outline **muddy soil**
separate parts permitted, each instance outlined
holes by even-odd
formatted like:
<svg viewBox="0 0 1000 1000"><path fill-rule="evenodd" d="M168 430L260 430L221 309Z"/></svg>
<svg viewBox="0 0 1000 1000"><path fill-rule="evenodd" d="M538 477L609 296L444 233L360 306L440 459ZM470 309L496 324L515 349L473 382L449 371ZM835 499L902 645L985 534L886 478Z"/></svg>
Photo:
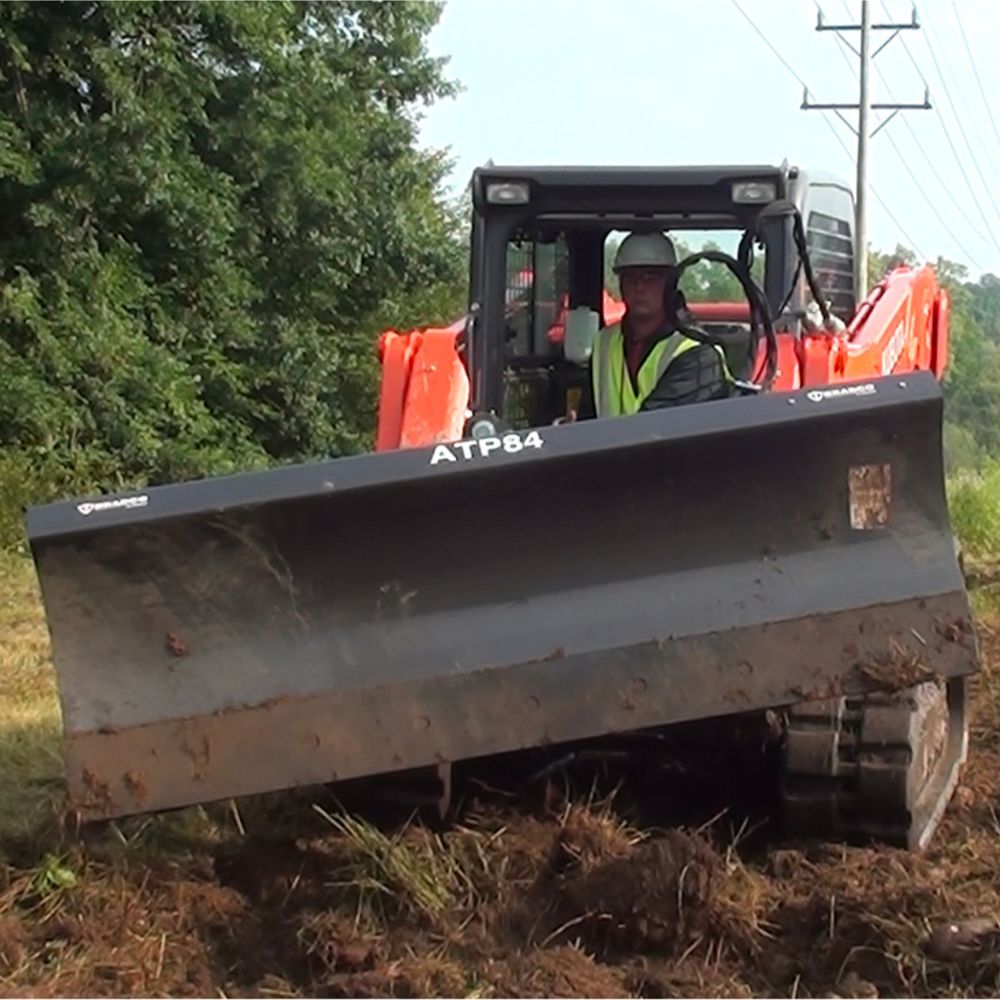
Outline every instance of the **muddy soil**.
<svg viewBox="0 0 1000 1000"><path fill-rule="evenodd" d="M971 754L961 786L931 847L920 856L886 848L778 842L768 831L769 788L764 777L754 786L745 760L687 769L669 764L622 785L613 768L592 769L589 787L571 778L569 765L513 791L495 786L490 775L466 783L455 821L439 827L386 811L357 815L327 789L308 790L79 831L64 828L6 848L16 862L0 867L0 996L519 996L903 996L996 994L1000 983L1000 672L995 631L983 626L988 671L978 679ZM766 752L752 766L766 773Z"/></svg>

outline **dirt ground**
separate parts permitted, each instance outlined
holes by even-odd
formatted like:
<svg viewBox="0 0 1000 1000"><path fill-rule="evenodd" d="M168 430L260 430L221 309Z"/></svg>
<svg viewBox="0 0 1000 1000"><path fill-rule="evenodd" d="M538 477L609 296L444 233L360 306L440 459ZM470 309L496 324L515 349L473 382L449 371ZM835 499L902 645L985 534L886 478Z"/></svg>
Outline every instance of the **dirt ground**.
<svg viewBox="0 0 1000 1000"><path fill-rule="evenodd" d="M487 785L467 796L457 821L441 829L343 811L328 790L308 790L75 831L57 825L7 840L0 872L0 995L531 997L607 996L956 996L997 994L1000 982L1000 642L993 625L981 627L987 670L977 681L971 756L957 795L932 846L919 857L895 849L776 843L755 819L732 806L699 823L651 825L625 789L610 797L568 799L556 788L531 800L511 798Z"/></svg>

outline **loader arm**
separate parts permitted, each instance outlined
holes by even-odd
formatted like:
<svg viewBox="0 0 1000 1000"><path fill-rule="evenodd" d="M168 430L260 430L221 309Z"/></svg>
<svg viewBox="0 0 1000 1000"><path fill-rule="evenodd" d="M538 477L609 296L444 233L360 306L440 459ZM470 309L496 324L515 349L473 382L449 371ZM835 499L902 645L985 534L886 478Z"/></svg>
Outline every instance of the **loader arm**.
<svg viewBox="0 0 1000 1000"><path fill-rule="evenodd" d="M949 300L947 291L939 286L933 268L912 269L904 266L891 271L862 302L843 337L822 333L805 333L801 342L802 383L807 387L916 371L931 371L939 381L947 367Z"/></svg>
<svg viewBox="0 0 1000 1000"><path fill-rule="evenodd" d="M445 328L432 328L400 334L392 331L382 334L378 342L382 373L375 451L415 447L456 440L462 437L469 399L469 378L461 356L459 342L464 326L464 318Z"/></svg>

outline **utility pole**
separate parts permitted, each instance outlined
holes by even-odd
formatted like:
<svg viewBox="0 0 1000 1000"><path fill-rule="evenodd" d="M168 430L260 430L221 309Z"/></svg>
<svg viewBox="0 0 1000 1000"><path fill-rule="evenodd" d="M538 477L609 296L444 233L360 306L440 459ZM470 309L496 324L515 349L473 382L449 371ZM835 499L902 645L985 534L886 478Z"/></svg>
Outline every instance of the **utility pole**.
<svg viewBox="0 0 1000 1000"><path fill-rule="evenodd" d="M863 299L867 293L868 284L867 249L867 169L869 134L870 99L869 94L869 75L871 66L870 43L871 30L868 0L861 0L859 95L859 113L857 135L858 143L856 163L855 216L856 244L858 248L855 263L855 278L857 301Z"/></svg>
<svg viewBox="0 0 1000 1000"><path fill-rule="evenodd" d="M920 28L914 6L912 10L910 22L872 24L870 20L869 0L861 0L861 18L859 24L825 24L822 9L818 10L816 31L836 31L838 40L854 53L859 61L859 97L857 103L810 103L808 89L804 90L801 108L807 110L834 110L857 137L855 208L855 240L857 251L855 258L855 294L858 301L865 297L868 291L867 184L868 154L869 140L901 110L930 110L929 90L925 88L924 102L920 103L872 103L870 99L869 80L872 61L902 30L916 30ZM871 110L891 110L892 114L881 122L873 132L869 132L869 119ZM891 31L891 35L872 53L870 48L871 34L876 31ZM856 128L841 114L841 110L857 110L859 123ZM859 47L855 46L844 37L845 32L860 32Z"/></svg>

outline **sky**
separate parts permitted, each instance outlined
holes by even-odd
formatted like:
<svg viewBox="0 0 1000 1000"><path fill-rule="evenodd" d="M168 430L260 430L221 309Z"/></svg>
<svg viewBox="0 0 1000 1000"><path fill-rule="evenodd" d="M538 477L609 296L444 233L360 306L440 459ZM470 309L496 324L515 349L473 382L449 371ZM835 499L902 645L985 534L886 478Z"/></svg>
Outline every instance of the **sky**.
<svg viewBox="0 0 1000 1000"><path fill-rule="evenodd" d="M429 40L432 55L448 57L446 73L463 91L426 109L419 138L427 148L448 149L454 163L449 192L461 191L475 167L491 159L497 164L665 164L789 163L829 170L854 184L856 137L833 113L801 110L804 80L814 103L857 101L857 60L830 31L816 31L818 8L828 24L859 21L861 0L648 0L449 0ZM869 142L869 242L878 249L891 250L900 242L932 262L940 255L965 265L974 280L984 272L1000 273L1000 3L994 0L919 0L917 14L921 29L902 32L874 59L870 88L873 101L922 103L926 79L933 109L901 112ZM899 0L871 0L871 23L910 22L911 5ZM741 8L791 67L785 67L737 8ZM873 31L873 49L892 35L890 31ZM991 120L979 88L996 101ZM874 112L872 129L885 113ZM857 45L858 32L846 36Z"/></svg>

